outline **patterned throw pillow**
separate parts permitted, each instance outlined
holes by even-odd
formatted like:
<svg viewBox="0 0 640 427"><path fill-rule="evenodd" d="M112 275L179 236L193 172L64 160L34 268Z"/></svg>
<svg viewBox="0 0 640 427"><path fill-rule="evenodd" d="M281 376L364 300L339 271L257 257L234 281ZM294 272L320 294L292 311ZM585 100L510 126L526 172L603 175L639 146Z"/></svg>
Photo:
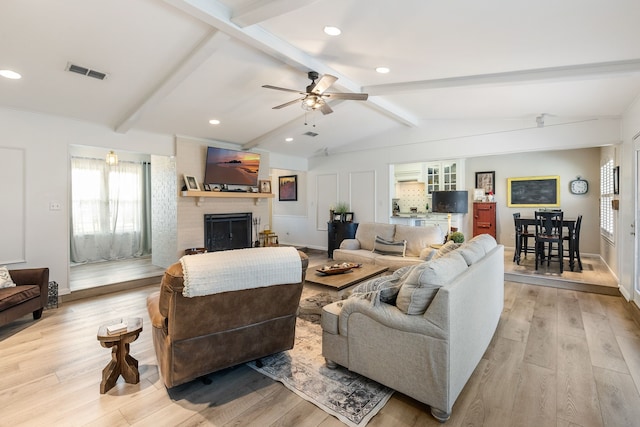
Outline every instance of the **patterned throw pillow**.
<svg viewBox="0 0 640 427"><path fill-rule="evenodd" d="M458 249L461 244L455 243L454 241L450 240L444 244L432 258L433 259L437 259L447 254L448 253Z"/></svg>
<svg viewBox="0 0 640 427"><path fill-rule="evenodd" d="M404 257L406 250L406 240L399 241L395 242L386 240L376 235L375 239L374 244L373 252L386 255L391 255Z"/></svg>
<svg viewBox="0 0 640 427"><path fill-rule="evenodd" d="M2 266L1 268L0 266L0 288L4 288L15 287L16 285L13 281L6 266Z"/></svg>
<svg viewBox="0 0 640 427"><path fill-rule="evenodd" d="M406 278L414 266L406 266L397 270L390 275L375 278L364 282L358 285L352 290L351 297L356 297L368 299L375 305L378 301L389 304L395 304L397 295L402 283Z"/></svg>

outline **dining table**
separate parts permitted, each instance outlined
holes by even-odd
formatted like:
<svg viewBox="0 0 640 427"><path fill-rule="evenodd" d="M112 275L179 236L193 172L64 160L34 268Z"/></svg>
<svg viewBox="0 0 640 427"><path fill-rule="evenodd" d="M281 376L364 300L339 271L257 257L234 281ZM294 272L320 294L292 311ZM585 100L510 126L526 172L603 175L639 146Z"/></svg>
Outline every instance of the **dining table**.
<svg viewBox="0 0 640 427"><path fill-rule="evenodd" d="M567 229L569 245L569 266L572 272L574 270L576 257L576 247L580 247L578 242L579 234L576 238L575 231L577 218L563 218L563 227ZM533 226L535 229L536 219L532 217L522 217L515 219L518 228L527 229L528 226ZM520 254L517 249L519 244L519 236L516 234L516 245L515 262L519 264L520 260Z"/></svg>

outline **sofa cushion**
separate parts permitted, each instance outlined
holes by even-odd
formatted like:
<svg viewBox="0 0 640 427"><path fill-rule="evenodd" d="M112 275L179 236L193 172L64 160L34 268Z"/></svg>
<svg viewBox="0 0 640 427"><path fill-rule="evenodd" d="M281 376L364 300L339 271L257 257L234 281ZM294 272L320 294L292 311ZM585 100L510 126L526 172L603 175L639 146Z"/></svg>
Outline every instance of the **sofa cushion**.
<svg viewBox="0 0 640 427"><path fill-rule="evenodd" d="M475 241L474 242L470 241L470 242L465 243L456 251L461 254L465 260L468 266L470 266L481 259L485 256L485 251L482 243Z"/></svg>
<svg viewBox="0 0 640 427"><path fill-rule="evenodd" d="M8 270L6 266L2 266L1 268L0 266L0 288L4 288L15 287L16 285L12 279Z"/></svg>
<svg viewBox="0 0 640 427"><path fill-rule="evenodd" d="M407 240L406 256L416 257L420 256L422 250L432 244L441 244L444 240L444 234L441 228L438 226L415 227L403 225L396 225L394 240L398 241L403 240Z"/></svg>
<svg viewBox="0 0 640 427"><path fill-rule="evenodd" d="M481 234L474 237L467 242L476 242L482 245L486 254L489 252L498 245L494 237L488 234Z"/></svg>
<svg viewBox="0 0 640 427"><path fill-rule="evenodd" d="M448 241L441 247L440 248L436 254L434 254L432 259L437 259L444 256L449 253L459 248L460 244L456 243L452 240Z"/></svg>
<svg viewBox="0 0 640 427"><path fill-rule="evenodd" d="M0 311L3 311L29 300L40 297L40 287L37 285L21 285L12 287L0 289Z"/></svg>
<svg viewBox="0 0 640 427"><path fill-rule="evenodd" d="M410 315L421 315L426 311L440 287L449 283L467 268L467 264L462 255L456 252L452 252L444 256L414 266L409 275L401 287L397 296L396 305L403 313Z"/></svg>
<svg viewBox="0 0 640 427"><path fill-rule="evenodd" d="M407 240L396 241L392 241L386 240L379 236L376 236L375 238L373 251L382 254L386 255L401 256L404 258L407 244Z"/></svg>
<svg viewBox="0 0 640 427"><path fill-rule="evenodd" d="M426 247L428 248L423 248L420 253L419 258L423 261L428 261L432 259L433 257L438 251L437 249L430 247Z"/></svg>
<svg viewBox="0 0 640 427"><path fill-rule="evenodd" d="M382 223L360 223L357 228L355 237L360 243L362 249L372 251L373 249L376 236L379 236L385 240L394 241L395 225Z"/></svg>

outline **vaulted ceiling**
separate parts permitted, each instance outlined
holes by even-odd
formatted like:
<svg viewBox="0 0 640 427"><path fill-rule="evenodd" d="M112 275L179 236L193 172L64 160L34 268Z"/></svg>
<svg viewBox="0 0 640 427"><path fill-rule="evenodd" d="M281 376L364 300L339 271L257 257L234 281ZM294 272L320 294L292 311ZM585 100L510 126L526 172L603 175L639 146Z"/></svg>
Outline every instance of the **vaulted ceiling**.
<svg viewBox="0 0 640 427"><path fill-rule="evenodd" d="M536 127L536 117L543 114L546 121L578 120L620 116L640 92L640 7L638 0L591 1L575 0L526 2L494 0L435 1L431 0L154 0L2 0L0 4L0 69L11 69L23 75L21 80L0 79L0 106L57 115L97 123L124 134L133 129L221 141L303 157L360 144L375 135L426 126L435 120L518 120ZM308 70L339 77L330 92L368 92L368 101L329 101L333 114L305 113L297 103L282 109L271 108L296 98L298 94L262 88L266 84L305 91ZM70 63L108 74L106 79L100 80L65 71ZM339 26L342 35L331 37L322 31L325 26ZM380 65L391 69L386 75L374 71ZM219 125L208 124L210 119L221 120ZM389 138L388 145L402 142ZM303 135L315 131L316 137Z"/></svg>

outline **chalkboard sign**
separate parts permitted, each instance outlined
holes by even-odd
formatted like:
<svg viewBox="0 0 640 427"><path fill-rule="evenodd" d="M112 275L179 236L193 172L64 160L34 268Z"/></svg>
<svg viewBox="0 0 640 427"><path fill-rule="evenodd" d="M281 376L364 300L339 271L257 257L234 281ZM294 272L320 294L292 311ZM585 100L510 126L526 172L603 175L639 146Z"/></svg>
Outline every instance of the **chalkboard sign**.
<svg viewBox="0 0 640 427"><path fill-rule="evenodd" d="M560 202L559 198L560 190L560 176L543 176L539 177L508 178L508 207L560 207Z"/></svg>

